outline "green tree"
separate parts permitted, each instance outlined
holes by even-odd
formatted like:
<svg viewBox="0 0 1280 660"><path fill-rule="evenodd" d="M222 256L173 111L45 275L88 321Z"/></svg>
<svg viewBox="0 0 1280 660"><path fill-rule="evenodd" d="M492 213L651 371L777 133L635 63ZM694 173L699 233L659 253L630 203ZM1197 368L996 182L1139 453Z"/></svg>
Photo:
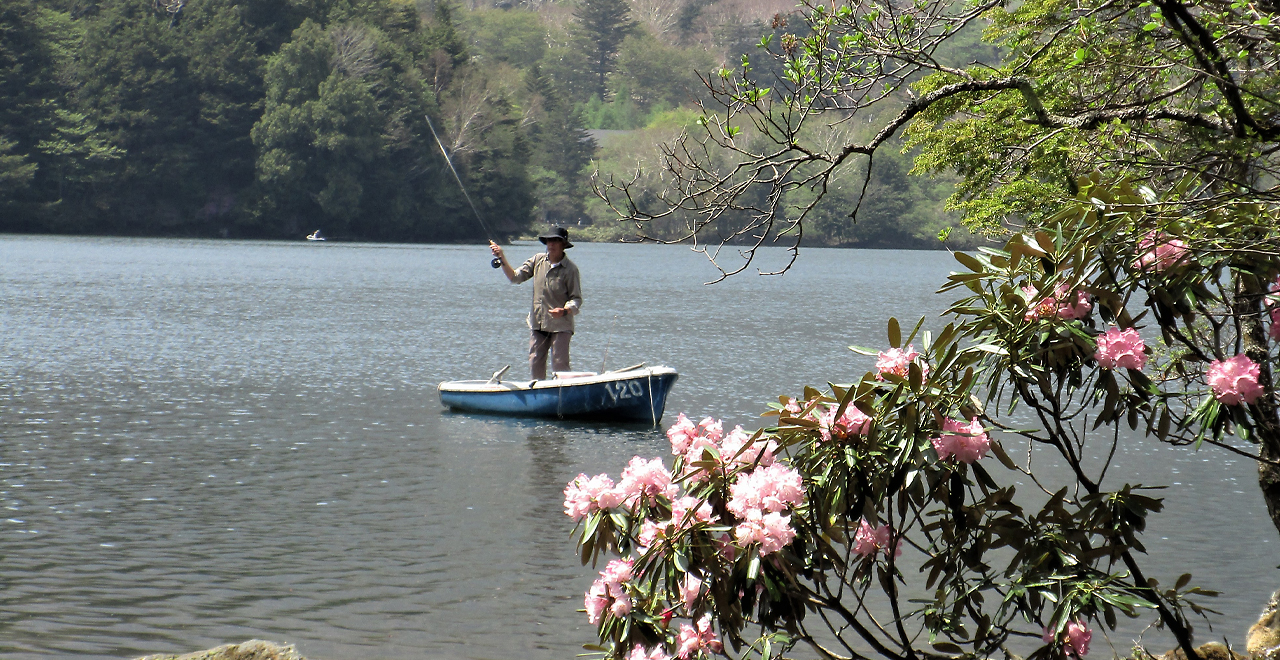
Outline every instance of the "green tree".
<svg viewBox="0 0 1280 660"><path fill-rule="evenodd" d="M438 4L434 24L425 30L405 22L417 14L406 13L407 3L385 3L359 11L348 5L335 6L328 24L307 20L267 63L265 110L252 132L258 155L254 216L275 235L295 235L318 227L334 236L380 240L471 240L483 234L449 172L425 121L429 112L481 212L494 219L504 233L517 233L530 222L531 198L527 172L527 145L511 102L468 67L464 46L445 3Z"/></svg>
<svg viewBox="0 0 1280 660"><path fill-rule="evenodd" d="M470 42L469 50L483 60L508 63L514 66L525 67L540 61L547 51L547 29L539 15L535 12L517 9L500 9L496 10L480 10L469 12L465 19Z"/></svg>
<svg viewBox="0 0 1280 660"><path fill-rule="evenodd" d="M607 92L607 77L614 69L616 56L623 41L637 29L637 23L630 17L630 7L626 0L580 0L573 12L574 22L572 29L577 46L584 49L588 64L588 71L593 79L590 91L604 98Z"/></svg>
<svg viewBox="0 0 1280 660"><path fill-rule="evenodd" d="M535 109L529 135L531 154L530 164L536 176L538 205L535 211L543 222L564 225L576 223L584 217L584 200L586 193L584 174L595 150L593 141L584 129L581 115L554 88L550 80L535 66L528 74L528 88L531 104Z"/></svg>

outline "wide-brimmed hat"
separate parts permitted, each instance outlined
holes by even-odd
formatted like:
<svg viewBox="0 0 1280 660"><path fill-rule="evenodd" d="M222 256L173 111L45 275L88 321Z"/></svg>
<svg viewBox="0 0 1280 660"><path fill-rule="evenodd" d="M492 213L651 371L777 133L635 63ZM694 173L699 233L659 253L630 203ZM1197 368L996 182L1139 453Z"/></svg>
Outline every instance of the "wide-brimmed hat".
<svg viewBox="0 0 1280 660"><path fill-rule="evenodd" d="M572 248L573 244L569 241L567 229L559 226L555 226L550 228L547 232L537 237L545 245L549 239L557 239L563 241L565 249Z"/></svg>

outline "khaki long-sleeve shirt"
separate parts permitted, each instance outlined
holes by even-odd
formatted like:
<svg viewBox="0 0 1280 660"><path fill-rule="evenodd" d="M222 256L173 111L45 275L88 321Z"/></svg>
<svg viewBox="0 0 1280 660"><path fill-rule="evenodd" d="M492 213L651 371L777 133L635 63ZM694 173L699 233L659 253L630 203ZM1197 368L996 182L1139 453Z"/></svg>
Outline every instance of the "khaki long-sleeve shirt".
<svg viewBox="0 0 1280 660"><path fill-rule="evenodd" d="M573 316L580 311L582 300L579 272L575 264L566 257L556 264L549 262L545 253L539 253L530 258L519 268L515 270L514 283L521 283L530 279L534 281L532 306L527 320L531 329L546 332L574 332ZM557 318L550 315L550 309L565 307L570 313Z"/></svg>

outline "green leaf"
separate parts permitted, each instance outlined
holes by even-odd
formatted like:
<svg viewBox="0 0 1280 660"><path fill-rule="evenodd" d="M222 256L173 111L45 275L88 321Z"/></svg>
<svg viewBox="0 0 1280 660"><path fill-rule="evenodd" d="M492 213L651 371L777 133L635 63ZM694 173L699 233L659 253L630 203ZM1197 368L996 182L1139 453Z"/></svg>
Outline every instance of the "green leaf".
<svg viewBox="0 0 1280 660"><path fill-rule="evenodd" d="M894 348L901 348L901 331L898 320L894 317L890 317L887 328L889 344Z"/></svg>
<svg viewBox="0 0 1280 660"><path fill-rule="evenodd" d="M1001 463L1007 468L1012 470L1017 468L1015 464L1005 451L999 442L994 441L990 443L990 448L992 452Z"/></svg>
<svg viewBox="0 0 1280 660"><path fill-rule="evenodd" d="M964 252L954 252L954 258L963 265L975 272L984 272L986 269L980 260Z"/></svg>
<svg viewBox="0 0 1280 660"><path fill-rule="evenodd" d="M872 356L878 356L879 352L873 349L855 345L851 345L847 347L850 350L863 355Z"/></svg>

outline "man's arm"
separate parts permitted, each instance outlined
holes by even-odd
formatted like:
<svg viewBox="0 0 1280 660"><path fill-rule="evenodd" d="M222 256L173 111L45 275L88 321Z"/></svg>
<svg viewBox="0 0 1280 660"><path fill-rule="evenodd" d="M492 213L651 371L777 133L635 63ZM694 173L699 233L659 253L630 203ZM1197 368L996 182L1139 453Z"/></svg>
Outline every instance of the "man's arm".
<svg viewBox="0 0 1280 660"><path fill-rule="evenodd" d="M571 272L571 277L569 278L567 295L568 299L562 309L565 314L575 315L579 313L582 303L582 299L580 281L580 275L576 267Z"/></svg>
<svg viewBox="0 0 1280 660"><path fill-rule="evenodd" d="M501 264L501 269L510 282L515 282L515 272L508 262L501 246L490 240L489 246L493 255L499 259Z"/></svg>

